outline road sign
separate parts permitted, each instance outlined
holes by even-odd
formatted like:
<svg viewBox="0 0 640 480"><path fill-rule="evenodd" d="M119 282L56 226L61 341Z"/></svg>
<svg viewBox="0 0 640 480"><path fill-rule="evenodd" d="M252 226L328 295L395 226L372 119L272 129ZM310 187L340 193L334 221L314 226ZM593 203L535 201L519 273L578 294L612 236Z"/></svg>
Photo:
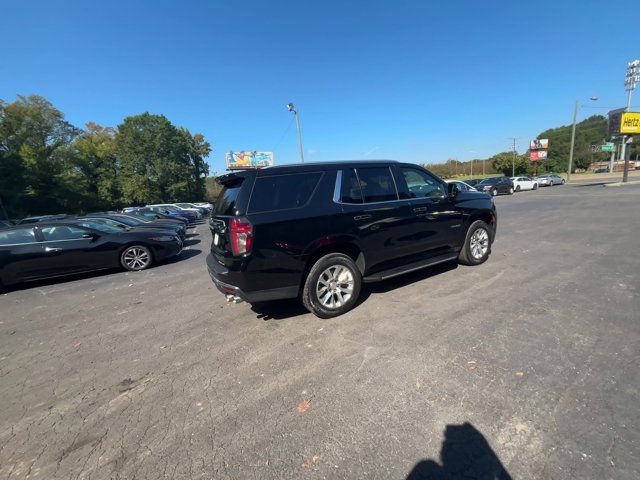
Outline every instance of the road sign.
<svg viewBox="0 0 640 480"><path fill-rule="evenodd" d="M611 152L615 151L615 145L611 143L609 143L600 146L601 151L606 152Z"/></svg>
<svg viewBox="0 0 640 480"><path fill-rule="evenodd" d="M628 112L622 114L620 122L620 132L624 134L636 134L640 133L640 113L636 112Z"/></svg>

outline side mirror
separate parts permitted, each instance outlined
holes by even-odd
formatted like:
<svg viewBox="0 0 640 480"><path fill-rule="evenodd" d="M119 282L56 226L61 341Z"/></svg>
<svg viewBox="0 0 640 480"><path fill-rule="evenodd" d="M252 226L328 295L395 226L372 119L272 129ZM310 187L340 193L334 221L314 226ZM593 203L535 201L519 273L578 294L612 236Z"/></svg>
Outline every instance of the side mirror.
<svg viewBox="0 0 640 480"><path fill-rule="evenodd" d="M449 185L448 183L449 196L453 198L455 198L458 194L460 190L459 189L457 184L455 183L450 183Z"/></svg>

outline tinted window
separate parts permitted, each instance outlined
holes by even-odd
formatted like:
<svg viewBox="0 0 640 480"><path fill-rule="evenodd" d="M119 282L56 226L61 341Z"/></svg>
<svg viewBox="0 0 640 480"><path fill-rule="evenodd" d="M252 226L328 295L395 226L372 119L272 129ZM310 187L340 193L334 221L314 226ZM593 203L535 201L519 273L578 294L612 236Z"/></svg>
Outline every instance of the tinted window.
<svg viewBox="0 0 640 480"><path fill-rule="evenodd" d="M116 227L98 221L90 220L82 220L77 222L78 225L105 233L121 233L124 229L122 226Z"/></svg>
<svg viewBox="0 0 640 480"><path fill-rule="evenodd" d="M495 178L490 178L482 181L481 181L479 185L492 185L497 184L499 179Z"/></svg>
<svg viewBox="0 0 640 480"><path fill-rule="evenodd" d="M75 239L81 239L83 234L87 233L84 229L62 225L55 225L57 226L42 227L41 230L45 241L68 240Z"/></svg>
<svg viewBox="0 0 640 480"><path fill-rule="evenodd" d="M461 182L456 182L456 184L459 190L462 191L468 191L469 189L467 185L465 183Z"/></svg>
<svg viewBox="0 0 640 480"><path fill-rule="evenodd" d="M321 171L313 173L304 173L284 175L260 177L256 178L251 197L249 207L249 211L253 213L298 208L303 206L309 201L322 175Z"/></svg>
<svg viewBox="0 0 640 480"><path fill-rule="evenodd" d="M361 189L355 169L343 170L343 179L341 201L345 203L361 203L363 202Z"/></svg>
<svg viewBox="0 0 640 480"><path fill-rule="evenodd" d="M400 169L407 184L410 198L437 197L441 197L445 195L445 193L441 183L426 172L417 169L402 167Z"/></svg>
<svg viewBox="0 0 640 480"><path fill-rule="evenodd" d="M230 182L226 183L214 206L213 213L220 215L233 215L235 209L236 201L241 189L244 178L243 177L239 177Z"/></svg>
<svg viewBox="0 0 640 480"><path fill-rule="evenodd" d="M394 181L390 171L388 167L377 167L373 168L360 168L356 169L358 178L365 203L389 201L398 199L398 197Z"/></svg>
<svg viewBox="0 0 640 480"><path fill-rule="evenodd" d="M0 231L0 245L5 245L20 244L36 242L35 236L33 228L23 228L19 229L4 231Z"/></svg>

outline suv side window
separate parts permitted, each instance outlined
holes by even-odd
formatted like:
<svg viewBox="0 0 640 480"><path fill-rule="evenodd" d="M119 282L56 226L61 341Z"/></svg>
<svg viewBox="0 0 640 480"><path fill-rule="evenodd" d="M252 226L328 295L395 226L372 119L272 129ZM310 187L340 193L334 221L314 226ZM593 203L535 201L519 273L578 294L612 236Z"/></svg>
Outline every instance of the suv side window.
<svg viewBox="0 0 640 480"><path fill-rule="evenodd" d="M407 184L409 193L408 198L422 198L424 197L437 198L445 196L445 192L442 184L429 174L420 170L408 167L400 167L400 170Z"/></svg>
<svg viewBox="0 0 640 480"><path fill-rule="evenodd" d="M343 203L358 204L363 203L362 193L357 174L355 169L350 169L346 170L343 170L343 178L341 188L341 194L340 201Z"/></svg>
<svg viewBox="0 0 640 480"><path fill-rule="evenodd" d="M319 181L322 176L322 172L306 172L302 173L268 176L258 176L255 181L249 204L249 212L255 213L282 210L298 208L304 206L310 199L317 186Z"/></svg>
<svg viewBox="0 0 640 480"><path fill-rule="evenodd" d="M365 203L381 202L398 200L398 196L394 180L388 167L374 167L370 168L360 168L356 169L358 178Z"/></svg>

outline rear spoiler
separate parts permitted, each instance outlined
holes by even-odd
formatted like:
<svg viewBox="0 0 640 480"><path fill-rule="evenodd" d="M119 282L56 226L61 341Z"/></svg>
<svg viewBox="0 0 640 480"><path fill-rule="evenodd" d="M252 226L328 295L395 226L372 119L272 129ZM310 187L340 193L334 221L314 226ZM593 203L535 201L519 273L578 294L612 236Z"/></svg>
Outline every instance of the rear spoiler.
<svg viewBox="0 0 640 480"><path fill-rule="evenodd" d="M223 175L216 178L217 183L224 187L232 187L237 186L244 181L244 179L251 174L247 171L240 172L234 172Z"/></svg>

